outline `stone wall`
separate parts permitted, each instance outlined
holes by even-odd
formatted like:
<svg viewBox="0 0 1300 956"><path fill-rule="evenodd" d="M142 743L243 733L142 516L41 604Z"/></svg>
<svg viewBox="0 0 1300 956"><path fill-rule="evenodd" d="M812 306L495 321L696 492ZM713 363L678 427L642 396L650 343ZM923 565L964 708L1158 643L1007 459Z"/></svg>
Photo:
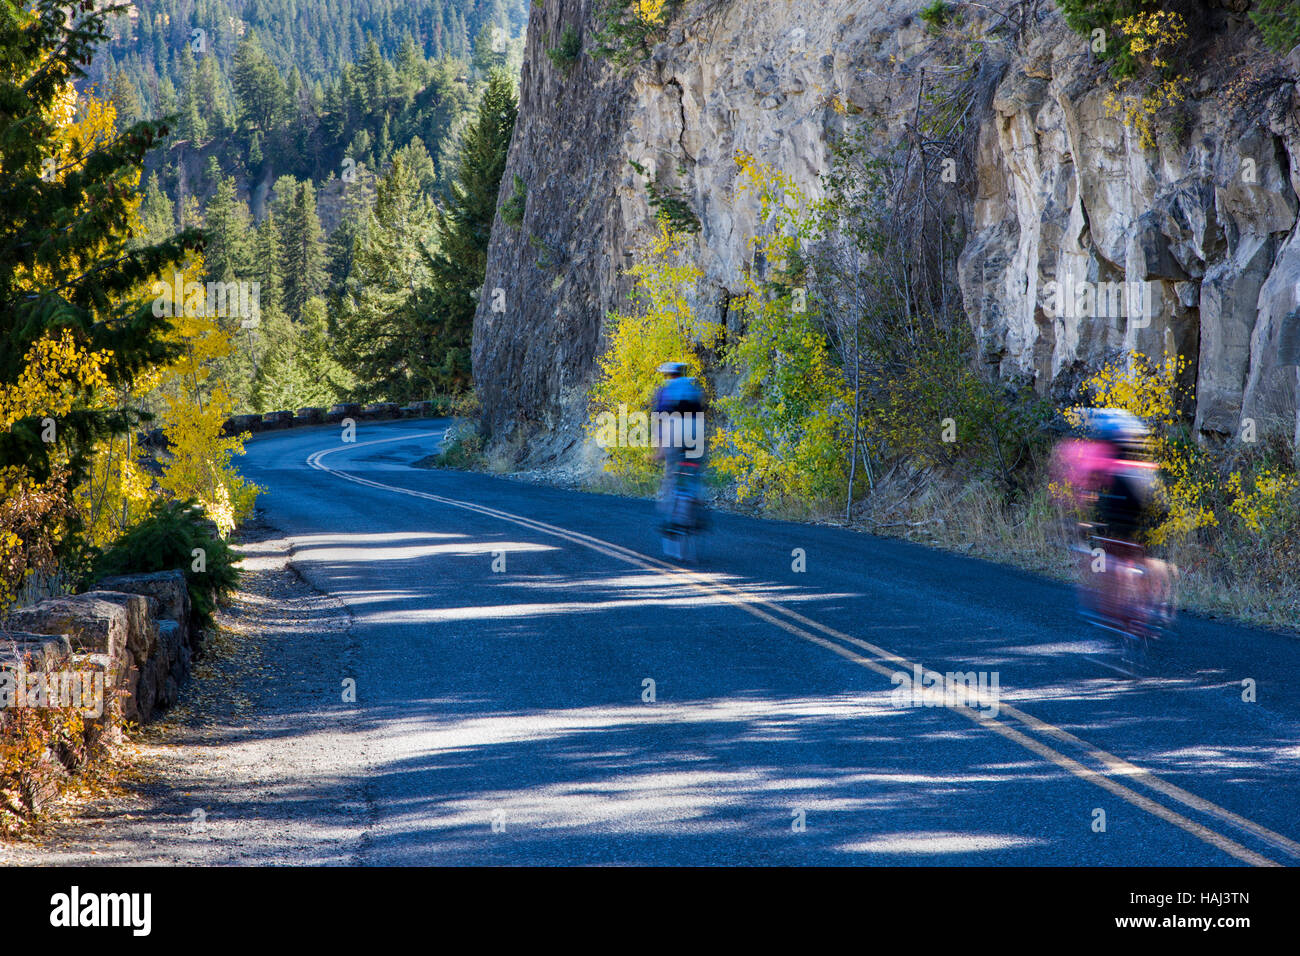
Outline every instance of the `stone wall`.
<svg viewBox="0 0 1300 956"><path fill-rule="evenodd" d="M427 401L417 401L401 407L394 403L378 403L366 405L351 403L339 403L327 409L320 407L307 407L292 411L276 411L263 414L236 415L223 423L223 434L230 436L238 434L312 425L328 422L340 422L347 418L358 420L384 420L433 417L435 412L434 403Z"/></svg>
<svg viewBox="0 0 1300 956"><path fill-rule="evenodd" d="M126 721L146 723L175 703L195 656L201 654L202 631L194 625L184 574L178 570L106 578L96 591L47 599L10 613L0 634L0 644L10 665L29 654L44 667L63 648L70 655L74 669L84 665L102 668L105 674L106 710Z"/></svg>

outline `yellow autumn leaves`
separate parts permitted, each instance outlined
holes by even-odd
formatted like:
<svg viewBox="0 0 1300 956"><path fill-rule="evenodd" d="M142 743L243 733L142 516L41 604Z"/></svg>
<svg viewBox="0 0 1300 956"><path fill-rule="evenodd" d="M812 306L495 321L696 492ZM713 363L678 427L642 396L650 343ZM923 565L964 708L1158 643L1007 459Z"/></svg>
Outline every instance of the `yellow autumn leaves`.
<svg viewBox="0 0 1300 956"><path fill-rule="evenodd" d="M657 22L662 18L665 0L634 0L634 8L638 17L649 24Z"/></svg>
<svg viewBox="0 0 1300 956"><path fill-rule="evenodd" d="M1186 396L1180 383L1188 364L1183 356L1166 354L1156 362L1141 353L1132 352L1123 361L1109 363L1083 384L1094 406L1124 408L1153 427L1152 454L1163 470L1163 502L1169 511L1164 521L1152 533L1153 544L1169 544L1183 540L1200 529L1219 526L1228 515L1235 517L1251 534L1261 534L1289 508L1296 508L1295 495L1300 488L1300 476L1266 464L1252 473L1241 468L1228 468L1222 459L1227 450L1216 452L1176 433L1178 407ZM1065 417L1077 425L1082 422L1081 409L1068 409Z"/></svg>
<svg viewBox="0 0 1300 956"><path fill-rule="evenodd" d="M607 316L612 329L608 349L599 361L601 375L591 392L591 417L587 433L596 436L603 415L626 418L627 413L645 412L662 379L656 369L663 361L682 361L705 390L701 350L714 347L722 326L696 316L690 296L703 273L684 257L686 238L671 232L666 221L661 221L658 233L630 272L636 283L634 298L641 308ZM606 448L608 471L634 484L651 483L657 467L648 446L612 445Z"/></svg>
<svg viewBox="0 0 1300 956"><path fill-rule="evenodd" d="M1122 80L1118 88L1106 94L1103 103L1109 116L1122 116L1126 125L1137 133L1141 149L1154 149L1156 145L1154 122L1159 112L1180 103L1186 98L1187 77L1180 74L1169 75L1170 65L1168 58L1173 47L1187 38L1186 23L1180 15L1173 12L1160 10L1122 19L1117 24L1127 41L1129 51L1136 61L1157 74L1155 79L1128 77Z"/></svg>
<svg viewBox="0 0 1300 956"><path fill-rule="evenodd" d="M0 388L0 429L7 430L26 418L39 423L40 440L50 443L51 478L40 480L19 467L0 470L0 608L12 601L25 578L40 564L46 572L51 542L63 533L62 516L75 513L90 545L105 546L146 513L156 498L197 499L224 535L251 509L257 489L242 480L231 461L242 450L239 440L222 437L221 429L234 407L224 386L212 379L214 365L232 351L231 333L212 318L200 314L175 318L166 338L175 348L176 358L143 371L128 386L110 387L105 371L115 357L109 352L90 348L79 332L66 327L46 334L29 347L17 380ZM70 85L49 113L59 135L41 170L47 179L59 182L117 135L115 109L92 93L78 96ZM69 460L59 441L66 416L80 409L112 410L139 406L155 415L169 446L166 452L153 451L158 467L152 475L146 467L146 451L132 435L99 438L89 447L84 480L68 488ZM59 285L59 276L82 274L102 258L115 255L128 236L107 234L97 245L63 261L18 275L19 287L33 294ZM133 307L152 298L152 278L125 295L120 305ZM187 279L201 281L204 265L197 254L182 266ZM139 170L127 170L116 181L124 190L138 187ZM129 228L139 231L137 198Z"/></svg>

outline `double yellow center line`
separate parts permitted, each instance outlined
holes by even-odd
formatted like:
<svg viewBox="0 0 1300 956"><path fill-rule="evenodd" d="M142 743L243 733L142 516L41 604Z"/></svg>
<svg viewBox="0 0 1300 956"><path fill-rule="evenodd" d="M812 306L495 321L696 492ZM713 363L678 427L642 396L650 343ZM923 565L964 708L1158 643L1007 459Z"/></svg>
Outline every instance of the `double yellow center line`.
<svg viewBox="0 0 1300 956"><path fill-rule="evenodd" d="M1281 864L1119 782L1116 778L1137 783L1183 806L1247 833L1282 854L1300 861L1299 843L1172 784L1141 767L1098 748L1068 732L1002 702L998 712L1019 724L1022 730L964 703L948 707L982 728L998 734L1078 777L1107 791L1134 806L1189 833L1201 841L1253 866L1277 866ZM322 465L324 457L349 449L436 436L436 431L345 445L316 452L305 460L310 467L353 483L481 514L553 537L557 537L690 587L705 595L728 602L752 616L890 679L899 670L913 672L918 665L892 652L811 619L783 605L681 567L586 534L483 505L378 482ZM1091 767L1043 742L1044 737L1074 747L1096 765Z"/></svg>

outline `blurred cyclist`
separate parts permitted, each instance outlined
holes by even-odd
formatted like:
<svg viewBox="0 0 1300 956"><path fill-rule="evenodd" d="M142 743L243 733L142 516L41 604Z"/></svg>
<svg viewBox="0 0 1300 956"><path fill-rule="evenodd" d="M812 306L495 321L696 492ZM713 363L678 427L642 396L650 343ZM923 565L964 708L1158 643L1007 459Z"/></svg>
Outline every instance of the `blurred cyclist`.
<svg viewBox="0 0 1300 956"><path fill-rule="evenodd" d="M663 547L665 555L676 559L690 558L690 534L700 526L700 475L704 436L703 425L704 395L695 380L686 375L687 367L681 362L669 361L658 368L665 380L653 397L651 423L654 430L654 458L664 462L664 475L659 498L659 512L663 519Z"/></svg>
<svg viewBox="0 0 1300 956"><path fill-rule="evenodd" d="M1110 624L1128 632L1135 625L1166 624L1172 614L1173 569L1164 562L1149 556L1143 543L1154 524L1159 485L1158 466L1149 456L1149 429L1136 416L1119 408L1091 409L1085 417L1085 439L1068 440L1057 447L1053 469L1055 486L1092 513L1094 523L1081 525L1081 529L1090 532L1090 548L1080 548L1080 571L1094 596L1092 610Z"/></svg>

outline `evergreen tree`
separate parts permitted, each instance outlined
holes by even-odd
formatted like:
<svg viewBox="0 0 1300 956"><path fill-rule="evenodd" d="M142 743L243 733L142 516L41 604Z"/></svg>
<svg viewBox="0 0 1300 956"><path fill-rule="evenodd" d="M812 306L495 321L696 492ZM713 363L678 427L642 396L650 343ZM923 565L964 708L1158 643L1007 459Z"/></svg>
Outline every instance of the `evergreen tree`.
<svg viewBox="0 0 1300 956"><path fill-rule="evenodd" d="M413 37L407 32L398 55L396 73L399 93L405 104L426 82L426 61L417 48Z"/></svg>
<svg viewBox="0 0 1300 956"><path fill-rule="evenodd" d="M268 209L267 214L256 230L254 240L254 259L251 270L260 284L260 309L263 316L282 307L283 285L282 265L283 257L281 233L273 207Z"/></svg>
<svg viewBox="0 0 1300 956"><path fill-rule="evenodd" d="M331 353L325 303L317 296L304 303L301 321L296 324L277 312L265 330L265 351L255 379L253 404L262 412L311 406L328 406L339 400L351 385L351 379Z"/></svg>
<svg viewBox="0 0 1300 956"><path fill-rule="evenodd" d="M383 57L373 37L367 41L364 53L357 65L357 82L362 95L362 110L364 115L375 116L383 111L387 103L391 81L391 67Z"/></svg>
<svg viewBox="0 0 1300 956"><path fill-rule="evenodd" d="M418 176L407 162L405 154L399 153L378 185L375 205L356 241L347 287L339 302L337 319L343 356L359 382L355 395L364 400L406 401L429 398L433 387L424 358L433 350L432 327L414 308L415 297L428 281L428 258L423 245L431 238L432 214L430 201L420 188Z"/></svg>
<svg viewBox="0 0 1300 956"><path fill-rule="evenodd" d="M118 128L129 127L144 118L144 112L136 85L127 74L119 70L111 75L110 98L115 108Z"/></svg>
<svg viewBox="0 0 1300 956"><path fill-rule="evenodd" d="M175 354L165 342L171 319L154 315L151 300L138 298L141 286L154 275L168 272L201 244L201 233L188 232L159 243L136 245L129 242L142 158L166 133L163 123L138 122L121 136L100 140L64 140L61 104L70 85L86 76L83 67L106 38L105 13L88 4L70 12L60 0L37 0L23 8L11 7L0 19L0 103L0 153L4 164L3 200L0 204L0 383L14 385L24 370L30 349L56 331L68 330L81 348L112 353L105 370L108 387L123 387L143 370ZM75 472L85 464L84 456L93 438L129 429L136 415L128 409L109 411L79 401L59 423L57 443L69 451ZM55 446L43 440L40 417L20 420L0 434L0 465L19 466L43 481Z"/></svg>
<svg viewBox="0 0 1300 956"><path fill-rule="evenodd" d="M265 136L274 130L285 111L287 94L281 76L254 36L250 36L237 50L231 81L243 120Z"/></svg>
<svg viewBox="0 0 1300 956"><path fill-rule="evenodd" d="M264 159L262 149L262 142L260 133L254 130L250 136L247 161L247 165L251 173L260 174L260 170Z"/></svg>
<svg viewBox="0 0 1300 956"><path fill-rule="evenodd" d="M517 102L512 80L503 71L495 70L488 77L487 87L477 110L477 119L464 133L455 178L444 204L435 212L436 252L431 256L427 319L434 327L434 349L426 358L436 384L447 389L464 389L470 382L470 344L473 320L486 272L486 254L506 157L517 114Z"/></svg>
<svg viewBox="0 0 1300 956"><path fill-rule="evenodd" d="M198 70L188 45L184 45L179 56L179 63L181 74L181 101L179 135L197 145L202 143L207 137L207 123L203 116L204 105L201 100L197 76Z"/></svg>
<svg viewBox="0 0 1300 956"><path fill-rule="evenodd" d="M504 68L506 57L503 35L498 26L489 21L483 24L473 42L472 64L477 76L487 77L492 71Z"/></svg>
<svg viewBox="0 0 1300 956"><path fill-rule="evenodd" d="M169 76L163 75L159 82L157 115L168 117L176 115L179 110L179 104L175 88Z"/></svg>
<svg viewBox="0 0 1300 956"><path fill-rule="evenodd" d="M140 210L140 217L143 234L139 239L145 244L155 244L173 236L177 230L176 214L173 205L160 185L156 173L151 173L147 181L145 193Z"/></svg>
<svg viewBox="0 0 1300 956"><path fill-rule="evenodd" d="M282 247L283 309L291 319L298 320L307 301L323 289L325 274L324 245L322 229L317 213L314 189L309 182L302 182L296 187L284 221L281 241Z"/></svg>
<svg viewBox="0 0 1300 956"><path fill-rule="evenodd" d="M205 248L205 263L208 281L232 281L249 275L250 234L251 218L246 204L238 198L234 177L219 178L216 191L206 210L206 224L207 244Z"/></svg>
<svg viewBox="0 0 1300 956"><path fill-rule="evenodd" d="M205 119L208 136L223 136L228 134L232 127L231 115L232 111L231 103L218 67L216 56L209 54L200 58L195 76L197 92L195 100Z"/></svg>

